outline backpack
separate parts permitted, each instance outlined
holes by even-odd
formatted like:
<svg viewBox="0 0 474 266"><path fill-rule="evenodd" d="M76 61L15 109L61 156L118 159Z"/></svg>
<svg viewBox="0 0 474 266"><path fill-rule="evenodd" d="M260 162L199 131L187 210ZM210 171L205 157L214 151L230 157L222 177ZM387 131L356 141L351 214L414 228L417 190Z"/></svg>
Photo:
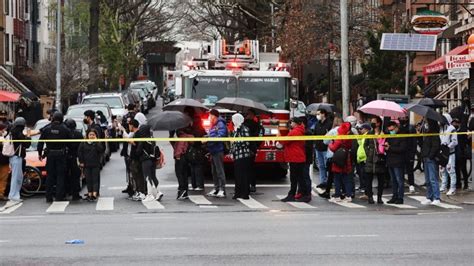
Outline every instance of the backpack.
<svg viewBox="0 0 474 266"><path fill-rule="evenodd" d="M449 145L442 144L439 153L435 156L435 160L440 166L445 167L448 163L449 162L450 150L448 146Z"/></svg>
<svg viewBox="0 0 474 266"><path fill-rule="evenodd" d="M336 164L338 167L343 168L346 166L347 160L350 152L351 151L343 147L341 147L335 151L332 158L332 163Z"/></svg>
<svg viewBox="0 0 474 266"><path fill-rule="evenodd" d="M11 142L12 138L11 135L8 135L3 143L2 154L3 155L7 157L11 157L16 154L14 153L16 152L14 146L13 142Z"/></svg>
<svg viewBox="0 0 474 266"><path fill-rule="evenodd" d="M163 152L156 143L150 142L144 142L151 145L153 145L153 152L150 154L147 153L145 149L143 151L146 156L148 159L152 159L155 163L156 165L156 169L161 169L164 165L164 154Z"/></svg>

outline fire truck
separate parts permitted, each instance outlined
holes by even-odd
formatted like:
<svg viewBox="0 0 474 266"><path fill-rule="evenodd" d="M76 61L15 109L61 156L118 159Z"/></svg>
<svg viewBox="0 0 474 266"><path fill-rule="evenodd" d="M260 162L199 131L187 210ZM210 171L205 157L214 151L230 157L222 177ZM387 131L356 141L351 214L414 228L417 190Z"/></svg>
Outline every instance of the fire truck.
<svg viewBox="0 0 474 266"><path fill-rule="evenodd" d="M264 62L260 60L259 45L258 40L248 40L228 45L225 40L220 39L213 42L206 57L185 61L181 73L175 77L176 96L195 99L201 102L209 108L217 108L226 121L231 125L231 117L236 111L215 107L216 102L224 97L238 97L245 98L262 103L269 109L271 113L259 115L259 119L262 127L261 135L266 136L287 135L289 130L290 108L294 98L298 97L298 81L292 78L289 72L290 65L282 62ZM257 166L266 167L273 170L271 175L286 176L287 170L287 165L284 160L283 153L280 143L273 141L266 141L261 143L256 155ZM202 114L203 127L207 130L210 126L207 114ZM225 162L230 162L231 158L226 156Z"/></svg>

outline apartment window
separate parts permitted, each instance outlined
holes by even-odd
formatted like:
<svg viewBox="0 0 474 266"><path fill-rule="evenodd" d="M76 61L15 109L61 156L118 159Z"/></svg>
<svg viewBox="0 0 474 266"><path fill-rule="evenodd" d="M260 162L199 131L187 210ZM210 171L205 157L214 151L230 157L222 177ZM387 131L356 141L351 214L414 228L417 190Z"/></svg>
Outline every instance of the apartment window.
<svg viewBox="0 0 474 266"><path fill-rule="evenodd" d="M25 0L24 3L25 9L25 13L29 13L29 0Z"/></svg>
<svg viewBox="0 0 474 266"><path fill-rule="evenodd" d="M10 60L10 38L9 34L5 34L5 62L11 61Z"/></svg>
<svg viewBox="0 0 474 266"><path fill-rule="evenodd" d="M10 13L10 0L5 0L5 10L4 10L6 15L9 15Z"/></svg>

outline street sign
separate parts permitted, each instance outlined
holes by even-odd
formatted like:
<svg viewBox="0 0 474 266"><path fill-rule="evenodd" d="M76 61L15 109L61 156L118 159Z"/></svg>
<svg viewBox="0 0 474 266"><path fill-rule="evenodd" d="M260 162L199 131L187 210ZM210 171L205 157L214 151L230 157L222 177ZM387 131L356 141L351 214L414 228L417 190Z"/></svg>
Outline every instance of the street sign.
<svg viewBox="0 0 474 266"><path fill-rule="evenodd" d="M469 69L467 68L462 68L460 69L448 69L448 78L452 80L459 80L468 79L470 76Z"/></svg>
<svg viewBox="0 0 474 266"><path fill-rule="evenodd" d="M399 104L402 107L410 102L410 96L405 95L393 94L377 94L377 99L379 100L383 100L392 101Z"/></svg>
<svg viewBox="0 0 474 266"><path fill-rule="evenodd" d="M446 56L446 69L461 69L470 68L471 66L470 60L470 56L466 54L467 55L452 55Z"/></svg>

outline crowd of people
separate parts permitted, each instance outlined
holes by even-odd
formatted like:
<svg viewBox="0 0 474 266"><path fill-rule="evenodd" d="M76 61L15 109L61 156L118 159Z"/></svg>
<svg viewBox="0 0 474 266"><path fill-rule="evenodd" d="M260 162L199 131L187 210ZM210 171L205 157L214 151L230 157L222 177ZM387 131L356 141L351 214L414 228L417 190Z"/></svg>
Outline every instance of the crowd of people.
<svg viewBox="0 0 474 266"><path fill-rule="evenodd" d="M473 131L474 119L443 114L449 123L445 124L426 118L416 125L410 125L408 116L393 120L376 116L369 116L359 112L343 119L323 108L305 117L291 119L288 136L327 136L323 139L311 141L297 140L280 142L285 160L289 165L291 189L282 201L310 202L312 195L311 165L318 170L319 180L317 186L320 196L335 202L351 202L358 191L362 194L359 198L365 200L370 204L383 204L383 190L392 186L392 197L387 203L404 204L406 175L410 192L415 192L414 175L415 159L423 161L427 192L425 204L440 204L440 192L452 196L464 183L464 189L468 188L466 161L471 154L471 135L443 134L436 136L393 138L388 136L400 134L427 133L451 133ZM178 181L177 200L187 200L189 190L204 191L204 168L209 162L213 181L213 188L206 195L210 197L227 198L224 158L229 155L233 160L235 183L234 199L249 199L250 194L256 191L255 158L260 142L240 140L230 142L214 141L211 138L261 136L263 128L254 109L250 109L244 114L234 113L229 124L215 108L209 111L209 128L204 129L201 117L193 108L185 108L184 112L192 122L186 127L170 132L170 137L177 137L172 143L175 174ZM100 195L100 172L106 144L99 140L106 137L107 122L97 118L102 116L91 110L86 110L83 122L87 125L86 142L52 142L47 140L64 139L83 139L82 134L76 130L76 122L72 119L65 119L60 112L53 112L50 117L51 123L41 129L37 151L39 160L47 159L46 202L61 201L70 196L74 200L96 201ZM123 193L127 193L132 201L159 201L163 198L156 172L163 153L154 141L134 141L135 138L153 138L153 132L144 114L138 111L134 105L130 104L126 115L120 121L113 121L117 137L124 138L120 155L124 158L127 186ZM8 196L9 204L21 203L20 192L22 184L26 150L29 146L30 130L25 131L26 121L19 116L11 125L5 121L0 121L0 135L7 141L2 143L0 159L0 197L3 197L8 176L11 172L10 192ZM85 176L88 191L82 199L80 179L81 173ZM179 138L205 137L209 141L179 141ZM439 158L443 150L448 150L448 160L443 163ZM377 198L373 197L373 179L377 179ZM355 139L337 138L347 135L359 135ZM441 186L438 181L440 171L442 178ZM9 139L24 141L8 143ZM331 194L333 184L336 192ZM377 137L366 138L361 136L373 136Z"/></svg>

